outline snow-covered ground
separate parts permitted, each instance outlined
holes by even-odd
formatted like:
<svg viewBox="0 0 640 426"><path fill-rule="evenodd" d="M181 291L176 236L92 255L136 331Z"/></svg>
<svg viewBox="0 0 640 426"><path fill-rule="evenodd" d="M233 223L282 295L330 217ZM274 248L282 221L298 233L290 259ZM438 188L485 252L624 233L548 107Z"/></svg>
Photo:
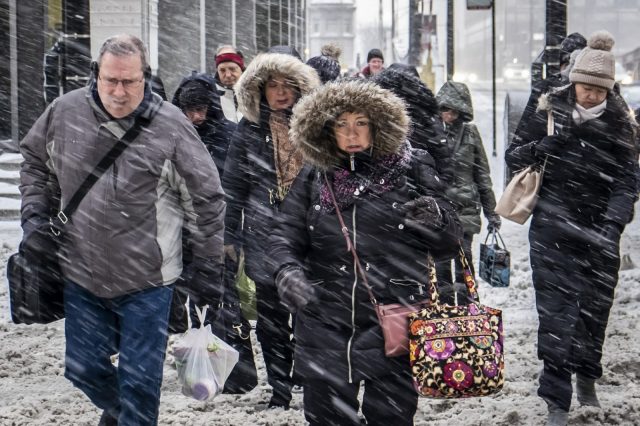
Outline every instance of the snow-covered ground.
<svg viewBox="0 0 640 426"><path fill-rule="evenodd" d="M511 286L507 288L493 288L479 279L481 300L486 304L503 310L505 335L506 367L506 383L502 392L493 397L464 400L437 400L421 399L415 421L416 425L544 425L546 406L536 395L536 379L541 365L536 358L536 334L537 322L528 256L527 227L504 222L501 233L512 254ZM97 425L100 413L81 392L73 388L63 375L64 341L63 321L44 326L13 325L9 320L7 288L4 283L0 287L0 425ZM574 398L569 425L640 425L640 268L622 271L607 333L603 360L605 375L598 383L598 390L603 409L580 408ZM243 396L222 395L209 402L203 403L182 396L169 356L166 362L159 421L160 425L305 425L301 404L302 394L295 394L291 411L267 410L266 405L270 395L258 345L259 381L258 388ZM473 91L476 117L493 168L494 186L499 197L502 185L503 151L501 122L502 96L498 96L498 157L491 157L491 95L480 87ZM15 250L21 234L18 222L0 222L0 274L4 282L6 259ZM628 254L640 266L640 220L636 218L626 229L621 251ZM484 234L476 237L474 253L479 253L478 245Z"/></svg>

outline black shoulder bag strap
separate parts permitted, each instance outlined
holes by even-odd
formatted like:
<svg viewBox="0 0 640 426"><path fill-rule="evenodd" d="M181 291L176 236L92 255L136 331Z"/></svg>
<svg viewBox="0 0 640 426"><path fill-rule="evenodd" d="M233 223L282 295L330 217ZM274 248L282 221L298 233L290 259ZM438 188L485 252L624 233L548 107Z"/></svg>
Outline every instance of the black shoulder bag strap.
<svg viewBox="0 0 640 426"><path fill-rule="evenodd" d="M135 120L134 124L126 132L123 136L109 151L96 166L92 172L88 175L67 204L55 217L50 218L50 228L53 235L59 236L62 229L79 205L81 201L102 175L116 160L130 144L141 132L143 123L147 123L151 120L139 116Z"/></svg>

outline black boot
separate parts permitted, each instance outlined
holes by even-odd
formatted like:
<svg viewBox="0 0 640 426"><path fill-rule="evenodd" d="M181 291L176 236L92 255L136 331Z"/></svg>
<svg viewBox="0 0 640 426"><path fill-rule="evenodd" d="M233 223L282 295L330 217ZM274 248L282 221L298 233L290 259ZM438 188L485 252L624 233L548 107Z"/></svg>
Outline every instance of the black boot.
<svg viewBox="0 0 640 426"><path fill-rule="evenodd" d="M563 409L552 403L548 403L548 414L546 426L567 426L568 422L569 413Z"/></svg>
<svg viewBox="0 0 640 426"><path fill-rule="evenodd" d="M118 420L111 415L105 410L102 414L98 424L98 426L117 426L118 424Z"/></svg>
<svg viewBox="0 0 640 426"><path fill-rule="evenodd" d="M595 379L585 377L578 374L577 377L576 388L577 398L580 405L586 406L601 407L595 389Z"/></svg>

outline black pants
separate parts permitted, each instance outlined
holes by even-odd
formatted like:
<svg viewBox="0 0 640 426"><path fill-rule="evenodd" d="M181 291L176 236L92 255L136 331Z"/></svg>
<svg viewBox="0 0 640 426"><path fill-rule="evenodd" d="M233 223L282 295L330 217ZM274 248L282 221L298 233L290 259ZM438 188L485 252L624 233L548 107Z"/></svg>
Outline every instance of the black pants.
<svg viewBox="0 0 640 426"><path fill-rule="evenodd" d="M617 282L620 263L619 255L608 252L596 245L582 241L557 237L558 233L533 226L530 235L532 276L536 295L536 305L539 318L538 341L538 356L544 363L544 369L539 383L538 396L564 409L569 411L572 392L571 377L573 372L588 378L596 379L602 376L601 360L606 328Z"/></svg>
<svg viewBox="0 0 640 426"><path fill-rule="evenodd" d="M418 397L413 385L410 371L408 367L405 371L373 379L364 380L364 389L362 411L369 426L410 426L414 424L413 419L417 409ZM361 424L358 414L359 404L357 399L360 383L348 383L344 381L331 380L329 373L326 380L304 380L304 407L305 417L311 426L348 426Z"/></svg>
<svg viewBox="0 0 640 426"><path fill-rule="evenodd" d="M469 295L465 283L462 264L458 255L453 260L455 267L455 280L452 276L452 260L441 261L436 262L436 272L438 283L439 302L452 305L455 304L455 298L457 294L458 304L465 304ZM473 265L472 250L473 234L465 233L462 242L462 247L466 258L471 268L471 271L475 278L475 271Z"/></svg>
<svg viewBox="0 0 640 426"><path fill-rule="evenodd" d="M291 399L293 354L294 346L292 339L292 328L290 324L290 314L285 305L281 303L274 282L256 282L257 313L258 317L256 328L257 338L261 345L267 373L268 384L273 387L273 396L271 402L281 406L288 406Z"/></svg>

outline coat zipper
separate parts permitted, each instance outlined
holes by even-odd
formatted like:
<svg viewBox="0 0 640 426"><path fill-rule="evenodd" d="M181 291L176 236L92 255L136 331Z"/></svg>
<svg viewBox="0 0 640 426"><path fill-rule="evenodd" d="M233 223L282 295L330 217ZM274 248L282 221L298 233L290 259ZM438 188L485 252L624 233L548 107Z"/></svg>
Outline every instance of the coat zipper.
<svg viewBox="0 0 640 426"><path fill-rule="evenodd" d="M354 280L352 290L352 307L351 318L352 332L348 342L347 351L348 373L349 377L348 378L349 383L353 383L352 369L351 358L351 350L355 333L355 308L356 290L358 282L358 273L355 261L355 258L353 264L354 276ZM352 215L353 235L353 241L354 250L356 247L356 204L354 203L353 211Z"/></svg>

